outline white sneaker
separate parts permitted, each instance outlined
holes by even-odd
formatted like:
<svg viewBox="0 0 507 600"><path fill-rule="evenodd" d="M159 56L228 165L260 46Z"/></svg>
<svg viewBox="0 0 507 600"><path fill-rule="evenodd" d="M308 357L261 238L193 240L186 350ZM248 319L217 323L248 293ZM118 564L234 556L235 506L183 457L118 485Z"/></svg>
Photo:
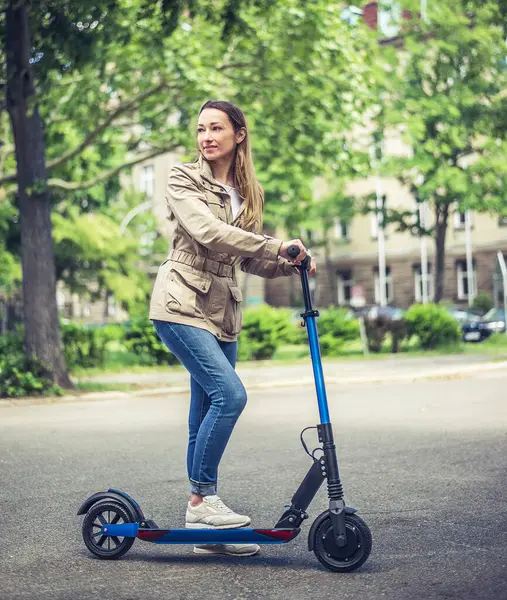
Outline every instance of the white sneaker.
<svg viewBox="0 0 507 600"><path fill-rule="evenodd" d="M197 506L192 506L189 501L187 508L186 515L186 527L189 528L199 529L204 528L225 529L242 527L251 524L251 519L247 516L237 514L227 507L217 495L211 495L203 497L203 502Z"/></svg>
<svg viewBox="0 0 507 600"><path fill-rule="evenodd" d="M260 549L260 546L256 544L208 544L204 545L198 545L194 546L194 553L199 554L207 554L211 555L218 554L236 556L252 556L258 553Z"/></svg>

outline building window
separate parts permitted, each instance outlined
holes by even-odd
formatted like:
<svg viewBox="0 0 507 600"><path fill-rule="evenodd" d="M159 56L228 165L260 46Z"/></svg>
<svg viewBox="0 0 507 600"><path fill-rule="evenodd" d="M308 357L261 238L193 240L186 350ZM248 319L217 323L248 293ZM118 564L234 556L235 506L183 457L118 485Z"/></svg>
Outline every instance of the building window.
<svg viewBox="0 0 507 600"><path fill-rule="evenodd" d="M422 273L421 266L422 265L418 264L413 266L414 280L414 294L416 302L423 302L423 278ZM426 280L428 299L431 301L434 297L434 281L432 271L432 265L428 263L427 270Z"/></svg>
<svg viewBox="0 0 507 600"><path fill-rule="evenodd" d="M386 302L388 303L392 302L394 298L393 289L393 284L392 280L391 267L386 266L386 277L385 281L386 297ZM375 267L374 272L375 296L375 303L380 305L380 283L379 272L378 267Z"/></svg>
<svg viewBox="0 0 507 600"><path fill-rule="evenodd" d="M145 193L148 197L152 198L154 191L154 165L146 165L142 167L140 179L140 191Z"/></svg>
<svg viewBox="0 0 507 600"><path fill-rule="evenodd" d="M65 295L62 291L58 291L56 295L57 306L58 310L63 311L65 308L66 304L66 300Z"/></svg>
<svg viewBox="0 0 507 600"><path fill-rule="evenodd" d="M402 13L401 7L399 2L394 2L391 0L381 0L378 4L377 15L378 28L383 35L389 38L397 36L399 32Z"/></svg>
<svg viewBox="0 0 507 600"><path fill-rule="evenodd" d="M338 302L339 305L346 305L350 303L351 297L352 288L354 284L352 276L352 271L348 270L349 271L341 271L337 272L337 280Z"/></svg>
<svg viewBox="0 0 507 600"><path fill-rule="evenodd" d="M464 259L456 262L457 284L457 298L460 300L468 300L469 291L467 265L467 263ZM477 280L475 260L473 261L472 286L471 291L471 296L474 297L477 295L477 286L476 284Z"/></svg>
<svg viewBox="0 0 507 600"><path fill-rule="evenodd" d="M334 231L335 235L335 239L343 240L349 242L349 223L346 221L336 220L335 225Z"/></svg>
<svg viewBox="0 0 507 600"><path fill-rule="evenodd" d="M470 211L456 211L454 214L454 228L457 229L464 229L466 226L467 213L469 213L470 225L472 224L472 212Z"/></svg>
<svg viewBox="0 0 507 600"><path fill-rule="evenodd" d="M112 317L116 315L117 311L117 307L115 299L113 294L108 294L107 299L107 316L108 316Z"/></svg>

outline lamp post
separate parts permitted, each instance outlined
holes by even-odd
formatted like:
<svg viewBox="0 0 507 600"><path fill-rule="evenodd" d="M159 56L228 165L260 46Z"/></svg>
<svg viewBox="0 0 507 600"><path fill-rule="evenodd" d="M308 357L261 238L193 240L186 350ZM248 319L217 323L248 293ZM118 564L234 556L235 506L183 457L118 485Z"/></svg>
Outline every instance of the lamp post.
<svg viewBox="0 0 507 600"><path fill-rule="evenodd" d="M429 302L428 269L427 236L423 233L421 233L420 238L421 269L422 303L425 304ZM426 230L427 203L428 202L424 201L419 205L419 209L420 227Z"/></svg>
<svg viewBox="0 0 507 600"><path fill-rule="evenodd" d="M468 306L471 307L475 296L475 276L473 266L472 246L471 235L471 210L465 210L465 234L466 256L467 280L467 284L468 292L467 296L468 302Z"/></svg>
<svg viewBox="0 0 507 600"><path fill-rule="evenodd" d="M375 226L377 239L378 257L378 276L379 288L378 301L380 306L383 307L387 305L386 282L386 269L384 220L385 208L385 196L380 175L380 166L382 158L382 141L380 136L374 137L374 141L370 148L370 155L373 167L375 171L375 194L376 198L375 205Z"/></svg>

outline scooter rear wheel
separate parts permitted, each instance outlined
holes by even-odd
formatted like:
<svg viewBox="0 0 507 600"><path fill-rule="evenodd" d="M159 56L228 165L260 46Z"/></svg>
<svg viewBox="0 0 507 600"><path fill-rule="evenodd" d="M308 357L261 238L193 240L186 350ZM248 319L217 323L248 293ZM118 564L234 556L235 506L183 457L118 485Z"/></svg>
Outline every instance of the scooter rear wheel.
<svg viewBox="0 0 507 600"><path fill-rule="evenodd" d="M315 533L313 549L316 557L327 569L337 572L351 572L360 567L367 559L371 551L372 543L371 533L366 523L357 514L346 514L345 520L347 535L347 543L343 548L337 545L333 531L330 517L328 516L322 520Z"/></svg>
<svg viewBox="0 0 507 600"><path fill-rule="evenodd" d="M106 499L95 504L90 508L84 519L82 529L83 540L88 549L96 556L102 559L117 559L124 555L133 545L135 538L120 537L114 536L106 536L102 534L101 529L103 525L128 523L133 522L124 506L118 502Z"/></svg>

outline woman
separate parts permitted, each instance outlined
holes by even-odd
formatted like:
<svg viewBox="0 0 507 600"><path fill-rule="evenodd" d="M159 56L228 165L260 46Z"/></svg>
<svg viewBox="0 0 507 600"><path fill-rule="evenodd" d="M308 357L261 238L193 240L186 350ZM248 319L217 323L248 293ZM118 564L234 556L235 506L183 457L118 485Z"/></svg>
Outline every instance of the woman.
<svg viewBox="0 0 507 600"><path fill-rule="evenodd" d="M242 295L236 279L237 265L246 272L269 278L294 274L307 252L299 239L284 242L261 233L264 205L262 188L257 181L251 154L248 128L243 112L229 101L208 101L200 109L197 131L199 157L196 162L174 167L169 177L166 197L172 248L167 259L160 267L153 290L149 316L160 339L191 374L191 389L187 467L190 484L190 497L186 514L186 528L232 528L250 525L250 517L237 514L226 506L217 495L218 466L235 424L246 403L246 391L235 370L237 343L242 321L241 305ZM255 554L260 548L254 544L242 545L206 545L193 548L196 553L221 553L245 556ZM298 245L300 252L296 259L290 261L286 250L291 245ZM316 271L312 262L310 274Z"/></svg>

